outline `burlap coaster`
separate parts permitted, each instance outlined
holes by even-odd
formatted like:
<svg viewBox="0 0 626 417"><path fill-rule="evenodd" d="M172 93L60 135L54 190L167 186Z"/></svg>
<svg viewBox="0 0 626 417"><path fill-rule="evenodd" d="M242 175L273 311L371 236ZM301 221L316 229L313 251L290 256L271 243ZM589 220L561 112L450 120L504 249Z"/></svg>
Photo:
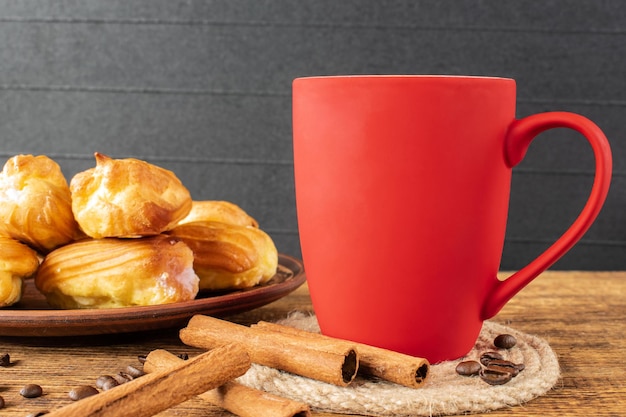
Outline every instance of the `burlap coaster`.
<svg viewBox="0 0 626 417"><path fill-rule="evenodd" d="M458 360L439 363L431 366L429 378L423 386L417 389L408 388L384 381L357 379L348 387L340 387L254 364L246 374L238 379L242 384L309 404L313 410L326 412L375 416L430 416L485 412L521 404L544 394L554 386L559 379L560 373L557 357L545 340L487 320L473 350L465 357ZM517 338L517 345L508 351L500 351L507 360L525 364L525 369L505 385L493 386L476 377L464 377L457 374L454 367L462 360L477 359L486 351L494 350L493 341L496 336L507 332ZM320 332L316 317L297 312L279 323L307 330Z"/></svg>

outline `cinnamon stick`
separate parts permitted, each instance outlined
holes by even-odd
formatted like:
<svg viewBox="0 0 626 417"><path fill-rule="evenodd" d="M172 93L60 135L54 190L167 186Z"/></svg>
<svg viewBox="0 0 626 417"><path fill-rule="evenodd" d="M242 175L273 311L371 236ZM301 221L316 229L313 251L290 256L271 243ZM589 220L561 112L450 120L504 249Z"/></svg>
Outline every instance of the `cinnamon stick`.
<svg viewBox="0 0 626 417"><path fill-rule="evenodd" d="M245 349L235 344L229 344L205 353L187 361L183 361L168 369L145 375L111 389L86 398L46 414L46 417L124 417L128 416L139 417L148 417L182 402L194 396L219 386L231 380L244 374L250 367L250 359Z"/></svg>
<svg viewBox="0 0 626 417"><path fill-rule="evenodd" d="M192 317L187 326L180 331L180 338L185 344L199 348L210 349L229 343L239 343L248 351L252 362L293 373L299 375L340 386L347 386L355 377L358 369L359 357L356 349L345 343L334 343L322 342L318 348L314 348L307 344L303 344L299 338L291 335L245 326L203 315L197 315Z"/></svg>
<svg viewBox="0 0 626 417"><path fill-rule="evenodd" d="M310 417L310 410L308 405L245 386L234 381L230 381L217 388L198 395L198 397L212 404L225 409L241 417ZM183 360L166 350L155 350L148 355L143 367L144 371L151 373L170 368Z"/></svg>
<svg viewBox="0 0 626 417"><path fill-rule="evenodd" d="M356 346L360 354L359 374L373 376L408 387L417 388L421 386L428 376L430 365L426 359L412 356L364 344L360 343L350 342L350 346ZM338 343L342 340L320 334L274 323L259 321L254 327L291 335L302 339L300 343L305 344L312 340L325 340L329 343Z"/></svg>

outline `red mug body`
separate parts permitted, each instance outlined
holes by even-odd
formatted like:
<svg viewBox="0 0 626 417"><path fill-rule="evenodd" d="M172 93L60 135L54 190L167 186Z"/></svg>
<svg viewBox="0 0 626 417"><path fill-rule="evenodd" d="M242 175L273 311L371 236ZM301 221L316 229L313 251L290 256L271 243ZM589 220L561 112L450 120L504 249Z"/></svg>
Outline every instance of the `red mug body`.
<svg viewBox="0 0 626 417"><path fill-rule="evenodd" d="M298 78L293 83L293 138L296 203L302 255L315 312L323 334L377 346L428 359L432 363L464 356L473 346L485 320L527 282L548 266L548 262L503 296L491 312L485 313L485 304L499 289L498 273L506 230L512 168L507 152L507 137L515 120L516 86L513 79L485 77L439 76L338 76Z"/></svg>

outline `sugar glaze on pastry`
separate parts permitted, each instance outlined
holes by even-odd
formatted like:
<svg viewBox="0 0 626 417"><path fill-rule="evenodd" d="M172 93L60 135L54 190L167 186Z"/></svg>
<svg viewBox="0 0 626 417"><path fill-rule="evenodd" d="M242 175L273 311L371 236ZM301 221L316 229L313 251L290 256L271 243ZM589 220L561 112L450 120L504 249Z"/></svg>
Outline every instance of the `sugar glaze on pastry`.
<svg viewBox="0 0 626 417"><path fill-rule="evenodd" d="M0 235L11 237L29 245L42 253L46 253L79 237L81 233L72 213L71 198L68 184L58 164L47 156L17 155L7 161L0 175L0 216L3 220L0 224Z"/></svg>
<svg viewBox="0 0 626 417"><path fill-rule="evenodd" d="M14 239L6 237L0 237L0 307L5 307L13 305L21 300L24 280L35 274L39 265L39 258L35 250Z"/></svg>
<svg viewBox="0 0 626 417"><path fill-rule="evenodd" d="M170 229L189 213L192 203L190 193L173 172L140 160L131 158L123 159L114 159L99 153L95 153L96 167L87 170L77 174L70 180L70 189L74 216L84 233L93 238L114 237L133 237L155 235Z"/></svg>
<svg viewBox="0 0 626 417"><path fill-rule="evenodd" d="M73 308L108 308L164 304L192 300L197 295L199 280L193 269L193 252L184 242L171 236L157 235L157 236L133 239L108 238L100 239L88 239L69 244L48 254L42 263L35 278L36 287L44 294L51 307L68 309Z"/></svg>
<svg viewBox="0 0 626 417"><path fill-rule="evenodd" d="M278 263L278 253L273 241L264 231L254 227L207 221L182 224L167 233L181 239L191 248L194 254L194 269L200 280L200 290L214 290L246 288L267 282L276 274Z"/></svg>
<svg viewBox="0 0 626 417"><path fill-rule="evenodd" d="M179 224L191 223L198 221L215 221L243 226L259 227L258 222L239 206L229 201L211 200L197 201L193 200L192 207L188 215L179 222Z"/></svg>

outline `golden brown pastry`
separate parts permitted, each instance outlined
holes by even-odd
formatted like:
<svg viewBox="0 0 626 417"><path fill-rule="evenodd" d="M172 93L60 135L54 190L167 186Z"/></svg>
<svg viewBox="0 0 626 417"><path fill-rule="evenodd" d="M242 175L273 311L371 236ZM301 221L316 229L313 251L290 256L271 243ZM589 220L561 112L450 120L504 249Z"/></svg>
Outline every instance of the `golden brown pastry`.
<svg viewBox="0 0 626 417"><path fill-rule="evenodd" d="M200 280L200 290L219 290L251 287L266 282L275 275L278 264L278 255L277 250L271 238L259 228L240 226L219 222L194 222L180 225L167 233L181 239L191 248L194 254L194 269Z"/></svg>
<svg viewBox="0 0 626 417"><path fill-rule="evenodd" d="M193 270L193 252L181 241L171 236L157 235L157 236L134 239L107 238L103 239L89 239L69 244L48 254L42 263L35 278L36 287L43 293L51 306L58 308L107 308L164 304L190 300L194 299L198 291L198 278Z"/></svg>
<svg viewBox="0 0 626 417"><path fill-rule="evenodd" d="M96 167L75 175L70 182L73 213L81 228L87 235L94 238L113 237L134 237L158 234L171 228L189 213L192 202L190 193L173 172L137 159L114 159L96 152Z"/></svg>
<svg viewBox="0 0 626 417"><path fill-rule="evenodd" d="M193 201L191 210L187 216L178 223L181 224L189 223L199 221L215 221L243 226L247 226L258 227L258 222L250 216L240 207L232 202L213 200L207 200L205 201Z"/></svg>
<svg viewBox="0 0 626 417"><path fill-rule="evenodd" d="M23 285L23 280L35 274L39 265L39 259L36 252L24 244L14 239L5 237L0 237L0 307L4 307L12 305L21 300Z"/></svg>
<svg viewBox="0 0 626 417"><path fill-rule="evenodd" d="M46 156L16 155L7 161L0 175L0 216L3 220L0 224L0 235L11 237L27 244L44 253L73 240L81 235L80 231L72 213L70 191L66 180L58 164Z"/></svg>

